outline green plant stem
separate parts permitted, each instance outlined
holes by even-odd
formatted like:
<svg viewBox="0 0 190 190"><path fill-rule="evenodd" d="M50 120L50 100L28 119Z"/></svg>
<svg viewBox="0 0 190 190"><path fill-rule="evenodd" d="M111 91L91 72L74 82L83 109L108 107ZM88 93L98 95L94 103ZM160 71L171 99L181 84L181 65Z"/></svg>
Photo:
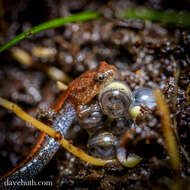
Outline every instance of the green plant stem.
<svg viewBox="0 0 190 190"><path fill-rule="evenodd" d="M171 24L177 26L190 27L190 12L186 11L180 12L170 10L160 11L155 10L146 8L137 8L133 9L129 9L125 11L124 16L124 17L134 19L149 20L157 22L159 22L167 24Z"/></svg>
<svg viewBox="0 0 190 190"><path fill-rule="evenodd" d="M185 11L183 12L178 12L169 10L165 11L159 11L151 9L143 8L136 8L134 9L127 9L124 14L124 15L119 13L118 16L119 18L123 18L123 17L131 19L136 19L149 20L163 23L167 24L171 24L176 26L189 27L190 27L190 12ZM0 53L22 40L26 38L31 35L35 34L48 29L62 26L67 23L76 22L82 22L86 21L93 20L100 18L100 14L97 12L88 11L81 13L75 14L65 17L58 18L41 24L27 31L20 34L0 47Z"/></svg>
<svg viewBox="0 0 190 190"><path fill-rule="evenodd" d="M13 39L1 46L0 47L0 53L22 40L28 37L29 36L40 32L51 28L59 27L67 23L76 22L82 22L90 20L98 19L100 16L100 14L96 12L87 11L89 12L78 13L80 14L75 14L65 17L58 18L41 24L35 27L30 29L30 30L24 32L13 38Z"/></svg>

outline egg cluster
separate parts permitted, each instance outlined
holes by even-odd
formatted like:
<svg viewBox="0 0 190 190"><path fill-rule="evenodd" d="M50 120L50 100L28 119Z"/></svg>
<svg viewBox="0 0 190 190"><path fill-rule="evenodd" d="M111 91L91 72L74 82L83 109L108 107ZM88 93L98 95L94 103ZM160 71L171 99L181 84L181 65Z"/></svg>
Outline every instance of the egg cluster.
<svg viewBox="0 0 190 190"><path fill-rule="evenodd" d="M137 89L132 92L128 86L124 82L120 81L114 81L106 86L99 94L98 99L98 103L100 107L100 111L94 112L82 119L83 126L87 131L89 133L89 137L87 146L91 154L96 157L105 158L117 158L122 165L129 167L133 167L140 162L142 158L136 155L132 155L128 154L124 148L120 147L121 138L126 130L131 126L135 124L135 120L138 115L139 117L141 113L141 106L150 109L154 109L156 106L156 102L151 88L142 87ZM117 132L115 132L116 129L111 128L104 123L114 122L112 121L116 120L117 125ZM120 121L122 121L125 120L125 126L120 126ZM108 116L106 122L103 122L104 115Z"/></svg>

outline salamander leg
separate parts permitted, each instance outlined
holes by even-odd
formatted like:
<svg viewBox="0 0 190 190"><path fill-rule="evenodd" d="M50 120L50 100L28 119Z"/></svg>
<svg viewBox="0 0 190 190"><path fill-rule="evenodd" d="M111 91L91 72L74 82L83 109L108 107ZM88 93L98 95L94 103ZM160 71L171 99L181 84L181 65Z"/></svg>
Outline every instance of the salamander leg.
<svg viewBox="0 0 190 190"><path fill-rule="evenodd" d="M77 111L78 117L80 117L81 118L91 114L91 113L96 112L100 112L101 110L101 109L98 103L94 103L96 104L86 105L80 105L77 107Z"/></svg>

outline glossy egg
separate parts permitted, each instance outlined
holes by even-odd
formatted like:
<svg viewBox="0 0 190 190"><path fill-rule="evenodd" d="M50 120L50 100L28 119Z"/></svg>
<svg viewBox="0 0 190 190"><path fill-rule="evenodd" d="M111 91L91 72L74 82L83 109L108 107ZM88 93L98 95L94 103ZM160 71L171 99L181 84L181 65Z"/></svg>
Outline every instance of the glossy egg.
<svg viewBox="0 0 190 190"><path fill-rule="evenodd" d="M89 137L88 145L87 145L89 149L91 154L96 157L105 158L114 158L115 156L115 146L117 143L117 139L112 133L106 132L100 132L94 135L90 138Z"/></svg>
<svg viewBox="0 0 190 190"><path fill-rule="evenodd" d="M154 97L153 92L151 88L142 87L137 89L136 89L133 93L135 101L134 102L134 106L137 106L142 105L147 107L151 109L155 108L156 106L156 102Z"/></svg>
<svg viewBox="0 0 190 190"><path fill-rule="evenodd" d="M128 115L128 111L133 102L133 95L131 91L128 87L128 86L123 83L118 81L114 81L103 89L99 94L98 100L99 100L100 107L102 108L103 113L107 115L112 118L116 118L125 117Z"/></svg>
<svg viewBox="0 0 190 190"><path fill-rule="evenodd" d="M103 114L101 112L97 111L93 112L90 114L84 117L79 119L80 126L85 129L88 133L90 135L94 133L98 130L102 128L103 126L102 119L103 121Z"/></svg>

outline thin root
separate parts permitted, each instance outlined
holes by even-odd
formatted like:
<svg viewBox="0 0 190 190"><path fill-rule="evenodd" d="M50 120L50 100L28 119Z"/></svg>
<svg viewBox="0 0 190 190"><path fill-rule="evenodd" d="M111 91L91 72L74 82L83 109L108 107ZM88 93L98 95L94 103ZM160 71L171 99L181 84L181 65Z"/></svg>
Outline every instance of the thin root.
<svg viewBox="0 0 190 190"><path fill-rule="evenodd" d="M86 162L87 162L93 165L100 166L104 166L106 163L111 162L115 162L115 160L105 160L97 158L94 157L87 154L81 149L74 146L68 141L64 138L63 137L59 138L57 138L60 134L53 129L41 122L32 117L22 110L20 107L13 103L1 97L0 98L0 105L12 111L19 117L25 121L29 123L41 131L46 133L51 137L55 139L68 151L77 157L78 157Z"/></svg>
<svg viewBox="0 0 190 190"><path fill-rule="evenodd" d="M166 146L167 151L170 158L170 162L171 168L179 174L180 172L180 166L181 164L179 156L179 151L174 133L172 127L172 122L170 116L170 111L165 99L161 91L157 89L155 89L154 92L155 98L157 102L157 108L161 117L162 127L163 134Z"/></svg>
<svg viewBox="0 0 190 190"><path fill-rule="evenodd" d="M190 104L190 94L189 96L190 92L190 83L189 83L187 88L185 92L186 96L186 103L187 105Z"/></svg>
<svg viewBox="0 0 190 190"><path fill-rule="evenodd" d="M69 87L67 85L60 81L57 81L57 87L60 91L64 91Z"/></svg>

